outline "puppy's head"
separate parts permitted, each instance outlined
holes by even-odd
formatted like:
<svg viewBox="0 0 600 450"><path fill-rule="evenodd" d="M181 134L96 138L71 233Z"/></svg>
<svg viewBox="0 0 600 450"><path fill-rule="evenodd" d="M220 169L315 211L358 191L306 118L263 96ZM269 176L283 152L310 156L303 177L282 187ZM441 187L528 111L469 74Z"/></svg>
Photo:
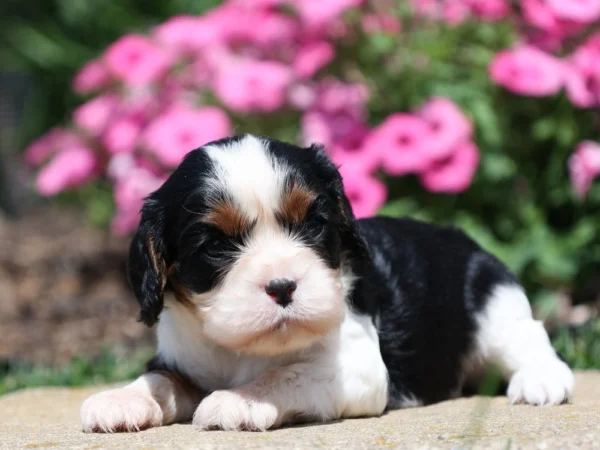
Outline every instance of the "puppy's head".
<svg viewBox="0 0 600 450"><path fill-rule="evenodd" d="M359 244L350 205L344 194L340 174L319 147L301 148L270 139L244 135L217 141L191 152L160 189L149 196L143 208L140 226L132 243L129 260L129 277L142 309L140 319L149 326L155 324L163 307L163 292L166 286L172 287L179 301L195 316L204 336L213 342L239 352L262 354L278 354L306 347L339 325L344 316L344 303L351 277L344 262Z"/></svg>

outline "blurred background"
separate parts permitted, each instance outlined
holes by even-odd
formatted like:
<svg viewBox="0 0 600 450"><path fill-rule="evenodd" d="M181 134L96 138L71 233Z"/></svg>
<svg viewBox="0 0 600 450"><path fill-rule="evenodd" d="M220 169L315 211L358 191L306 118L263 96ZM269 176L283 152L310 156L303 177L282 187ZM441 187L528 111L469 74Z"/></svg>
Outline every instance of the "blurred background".
<svg viewBox="0 0 600 450"><path fill-rule="evenodd" d="M536 315L544 321L556 347L575 368L600 368L600 180L600 0L326 0L172 0L168 2L137 0L42 0L34 2L3 0L0 11L0 393L36 385L74 385L121 380L135 376L152 352L153 334L136 321L137 306L125 279L125 259L130 235L137 225L142 198L160 185L188 150L229 134L251 132L302 144L322 142L343 174L346 191L358 218L376 214L407 216L460 227L517 273L528 291Z"/></svg>

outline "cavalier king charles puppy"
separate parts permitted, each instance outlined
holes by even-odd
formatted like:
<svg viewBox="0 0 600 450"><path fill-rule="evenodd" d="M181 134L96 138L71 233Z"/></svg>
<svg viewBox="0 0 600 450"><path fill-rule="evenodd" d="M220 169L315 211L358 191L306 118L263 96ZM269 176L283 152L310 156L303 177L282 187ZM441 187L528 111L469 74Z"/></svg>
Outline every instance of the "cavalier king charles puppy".
<svg viewBox="0 0 600 450"><path fill-rule="evenodd" d="M191 420L199 429L264 430L291 423L380 415L387 409L421 406L460 396L468 387L476 386L489 366L499 369L507 382L509 402L553 406L569 400L575 383L571 370L556 354L540 321L534 321L528 300L517 280L501 263L458 230L408 220L381 217L355 220L338 171L320 146L302 148L264 137L244 135L215 141L189 153L166 182L147 198L142 210L141 223L130 248L128 274L141 308L140 320L149 326L157 325L157 356L149 363L147 372L125 387L98 393L85 400L80 413L85 432L133 431Z"/></svg>

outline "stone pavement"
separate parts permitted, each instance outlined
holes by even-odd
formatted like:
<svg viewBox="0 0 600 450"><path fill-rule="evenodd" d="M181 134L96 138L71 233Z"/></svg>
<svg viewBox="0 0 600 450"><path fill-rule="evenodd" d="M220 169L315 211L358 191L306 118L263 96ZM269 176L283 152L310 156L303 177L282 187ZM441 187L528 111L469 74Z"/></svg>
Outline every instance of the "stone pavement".
<svg viewBox="0 0 600 450"><path fill-rule="evenodd" d="M84 398L100 388L71 389L67 388L48 388L28 390L0 397L0 449L102 449L166 449L187 448L210 449L216 448L233 449L273 448L292 449L324 448L331 449L403 448L502 449L532 448L539 449L565 448L600 448L600 372L581 372L577 374L577 384L574 404L555 407L509 406L505 397L490 398L476 397L449 401L426 407L391 412L380 418L347 420L334 423L286 428L265 433L221 432L217 431L199 432L191 424L177 425L147 430L139 433L107 435L85 434L80 431L78 411Z"/></svg>

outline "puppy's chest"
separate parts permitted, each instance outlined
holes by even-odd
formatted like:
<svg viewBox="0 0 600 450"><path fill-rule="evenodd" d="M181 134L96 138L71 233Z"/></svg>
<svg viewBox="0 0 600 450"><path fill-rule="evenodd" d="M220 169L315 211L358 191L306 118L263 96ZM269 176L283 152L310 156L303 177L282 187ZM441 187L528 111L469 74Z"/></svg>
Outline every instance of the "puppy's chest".
<svg viewBox="0 0 600 450"><path fill-rule="evenodd" d="M162 363L180 372L204 390L210 391L233 388L252 381L270 369L285 364L281 357L263 357L239 354L214 345L206 340L201 333L197 322L191 320L175 308L171 308L162 313L157 331L158 345L157 354Z"/></svg>

